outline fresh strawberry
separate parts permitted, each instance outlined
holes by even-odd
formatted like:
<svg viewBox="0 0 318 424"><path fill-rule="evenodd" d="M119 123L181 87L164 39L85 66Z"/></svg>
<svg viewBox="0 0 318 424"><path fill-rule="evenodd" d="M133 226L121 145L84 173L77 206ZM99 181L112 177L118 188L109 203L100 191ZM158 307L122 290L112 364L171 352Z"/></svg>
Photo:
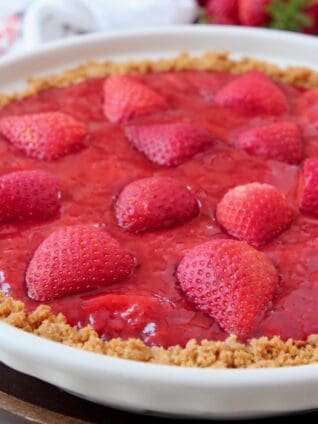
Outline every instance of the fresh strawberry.
<svg viewBox="0 0 318 424"><path fill-rule="evenodd" d="M314 34L317 29L318 18L316 4L311 5L308 0L239 0L239 17L241 24L251 26L268 26L272 28L293 31L301 31Z"/></svg>
<svg viewBox="0 0 318 424"><path fill-rule="evenodd" d="M276 84L268 77L264 74L258 71L252 71L238 77L234 80L230 82L218 91L214 100L219 106L238 108L255 114L260 113L277 115L284 113L288 110L288 105L287 100L284 94Z"/></svg>
<svg viewBox="0 0 318 424"><path fill-rule="evenodd" d="M296 164L301 161L303 153L303 147L300 132L296 124L289 122L279 122L268 125L257 127L247 131L243 132L235 142L236 147L245 151L252 155L260 156L269 159L278 160L292 164Z"/></svg>
<svg viewBox="0 0 318 424"><path fill-rule="evenodd" d="M300 209L304 212L318 214L318 158L310 158L305 160L302 172L300 177L299 198Z"/></svg>
<svg viewBox="0 0 318 424"><path fill-rule="evenodd" d="M272 0L238 0L239 19L241 24L249 26L255 26L257 27L266 25L270 20L270 16L267 10L268 5L270 4Z"/></svg>
<svg viewBox="0 0 318 424"><path fill-rule="evenodd" d="M183 258L177 269L177 278L183 291L191 302L195 304L197 309L216 319L219 324L226 332L238 335L243 338L247 337L256 321L272 297L278 281L278 273L268 258L263 254L244 242L217 239L192 248Z"/></svg>
<svg viewBox="0 0 318 424"><path fill-rule="evenodd" d="M168 105L164 98L145 85L128 76L116 75L106 78L104 85L104 98L103 109L105 117L112 123L117 123L124 122L135 117L167 109Z"/></svg>
<svg viewBox="0 0 318 424"><path fill-rule="evenodd" d="M0 134L7 138L15 147L22 151L29 157L41 160L52 160L60 158L76 150L81 144L87 132L86 126L81 122L67 114L60 112L47 112L43 113L36 113L27 115L3 117L0 121Z"/></svg>
<svg viewBox="0 0 318 424"><path fill-rule="evenodd" d="M126 186L120 194L116 203L116 216L120 226L130 232L139 232L170 227L178 225L198 215L199 211L198 201L192 192L182 183L174 179L166 177L151 177L135 181Z"/></svg>
<svg viewBox="0 0 318 424"><path fill-rule="evenodd" d="M316 2L312 2L313 4L306 8L305 11L310 21L307 26L304 27L303 32L309 34L318 34L318 1L314 1Z"/></svg>
<svg viewBox="0 0 318 424"><path fill-rule="evenodd" d="M285 30L307 32L311 33L317 26L317 21L315 21L317 11L314 4L311 6L312 0L271 0L271 1L267 8L267 12L270 18L269 25L271 28Z"/></svg>
<svg viewBox="0 0 318 424"><path fill-rule="evenodd" d="M207 147L215 142L215 138L205 130L196 127L191 124L183 123L163 123L165 124L141 125L128 126L125 131L126 136L136 149L141 152L151 161L157 164L165 166L175 166L180 164L203 150Z"/></svg>
<svg viewBox="0 0 318 424"><path fill-rule="evenodd" d="M6 174L0 177L0 223L37 221L45 220L56 214L60 207L60 195L57 180L54 176L44 171L38 170L33 170L29 171L19 171Z"/></svg>
<svg viewBox="0 0 318 424"><path fill-rule="evenodd" d="M134 258L120 246L118 242L103 230L92 225L74 225L60 228L47 237L36 250L27 270L26 281L29 297L38 301L45 301L74 294L121 281L129 277L133 271L135 265Z"/></svg>
<svg viewBox="0 0 318 424"><path fill-rule="evenodd" d="M206 4L206 9L209 19L209 21L215 24L221 24L234 25L238 24L238 0L208 0Z"/></svg>
<svg viewBox="0 0 318 424"><path fill-rule="evenodd" d="M237 186L227 192L217 206L216 216L219 223L230 235L247 242L252 245L257 246L261 245L269 241L278 235L290 225L294 217L293 211L289 205L285 196L276 188L268 184L254 183Z"/></svg>

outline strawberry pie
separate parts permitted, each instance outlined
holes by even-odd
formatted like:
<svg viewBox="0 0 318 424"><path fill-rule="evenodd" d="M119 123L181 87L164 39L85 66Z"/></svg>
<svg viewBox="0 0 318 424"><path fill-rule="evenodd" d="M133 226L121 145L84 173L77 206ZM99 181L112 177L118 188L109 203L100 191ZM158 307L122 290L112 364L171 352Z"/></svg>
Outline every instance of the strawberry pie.
<svg viewBox="0 0 318 424"><path fill-rule="evenodd" d="M318 230L318 89L318 75L313 71L295 68L284 71L274 66L248 59L234 62L227 55L210 53L200 58L181 56L174 60L123 65L91 63L58 76L34 81L28 92L21 95L1 97L0 122L0 319L26 331L80 348L130 359L179 365L209 367L240 367L298 365L318 360Z"/></svg>

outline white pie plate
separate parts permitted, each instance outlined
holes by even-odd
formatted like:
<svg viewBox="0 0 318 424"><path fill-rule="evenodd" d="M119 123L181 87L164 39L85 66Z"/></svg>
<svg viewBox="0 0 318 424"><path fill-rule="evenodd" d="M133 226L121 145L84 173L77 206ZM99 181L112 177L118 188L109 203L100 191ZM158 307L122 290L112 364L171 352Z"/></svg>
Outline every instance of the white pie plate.
<svg viewBox="0 0 318 424"><path fill-rule="evenodd" d="M108 357L75 349L31 335L0 322L0 360L17 370L39 378L80 396L99 403L138 412L202 418L236 418L261 417L318 408L318 365L312 365L278 369L230 370L194 369L141 363ZM0 92L21 88L27 76L48 73L89 59L110 58L117 60L174 56L185 50L193 54L209 50L230 50L235 56L244 54L284 65L296 64L318 69L318 40L312 37L265 30L215 26L211 27L183 27L160 30L152 29L83 37L53 44L48 47L10 59L3 59L0 64Z"/></svg>

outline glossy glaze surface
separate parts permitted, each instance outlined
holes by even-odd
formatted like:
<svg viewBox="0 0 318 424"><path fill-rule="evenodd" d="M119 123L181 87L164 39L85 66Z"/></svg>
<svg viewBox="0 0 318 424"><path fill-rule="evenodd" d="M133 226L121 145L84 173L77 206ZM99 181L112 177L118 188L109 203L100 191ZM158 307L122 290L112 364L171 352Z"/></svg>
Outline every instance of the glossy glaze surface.
<svg viewBox="0 0 318 424"><path fill-rule="evenodd" d="M175 270L186 249L215 237L227 237L215 221L215 208L218 201L227 190L236 185L256 181L270 183L282 190L296 207L299 166L253 157L232 148L234 140L243 130L282 119L296 121L302 129L305 156L318 155L318 90L305 91L282 85L290 104L290 114L281 117L257 116L215 106L212 101L216 90L233 77L227 74L208 72L182 72L163 74L151 74L138 77L166 98L171 106L169 110L133 120L132 123L147 123L185 121L194 123L212 132L219 140L216 145L175 168L164 168L154 165L131 147L124 135L124 125L108 124L102 113L102 80L92 80L68 88L50 89L34 97L11 104L0 112L0 116L43 111L62 110L86 122L90 131L83 150L54 162L44 162L28 159L0 138L0 174L19 169L44 169L55 174L60 182L63 202L60 215L52 221L35 225L3 225L0 229L0 288L8 294L24 301L30 310L39 305L27 298L24 280L25 271L35 249L50 232L62 225L98 222L138 258L139 267L130 279L105 289L49 302L55 312L63 311L70 323L82 326L90 322L105 339L119 336L123 338L138 337L150 345L183 345L190 339L223 339L227 336L213 319L196 312L180 291L175 276ZM280 334L283 338L304 338L309 334L318 332L318 311L316 305L318 298L318 240L318 218L301 213L289 229L262 249L274 262L282 277L273 302L259 319L251 336ZM137 235L126 233L117 226L113 206L114 200L124 186L135 179L159 174L176 178L190 186L201 203L200 215L181 227ZM151 302L141 305L137 299L88 311L86 300L101 292L156 297L159 307Z"/></svg>

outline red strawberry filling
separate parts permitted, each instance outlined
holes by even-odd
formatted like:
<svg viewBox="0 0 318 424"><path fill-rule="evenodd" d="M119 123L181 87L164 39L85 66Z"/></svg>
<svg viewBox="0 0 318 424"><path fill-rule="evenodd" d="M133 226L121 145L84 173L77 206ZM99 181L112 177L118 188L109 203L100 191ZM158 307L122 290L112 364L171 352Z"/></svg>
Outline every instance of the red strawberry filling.
<svg viewBox="0 0 318 424"><path fill-rule="evenodd" d="M7 294L24 301L29 311L38 306L40 301L50 305L55 313L63 312L70 323L82 327L90 323L104 339L138 337L150 345L183 345L190 339L225 339L231 331L243 338L263 335L304 338L317 331L317 256L318 220L312 208L316 208L315 168L302 163L302 159L318 156L317 92L276 83L258 72L237 76L217 72L191 71L150 74L104 79L93 79L70 87L49 89L29 98L14 102L0 110L0 196L2 219L0 227L0 289ZM265 185L269 193L255 192L247 199L243 196L220 207L230 190L256 183L256 187ZM21 171L35 173L36 179L17 178ZM273 127L281 129L267 134L258 130ZM40 119L44 113L49 113L47 121ZM248 135L248 141L237 143ZM250 247L242 239L257 247ZM150 180L156 184L143 184Z"/></svg>

